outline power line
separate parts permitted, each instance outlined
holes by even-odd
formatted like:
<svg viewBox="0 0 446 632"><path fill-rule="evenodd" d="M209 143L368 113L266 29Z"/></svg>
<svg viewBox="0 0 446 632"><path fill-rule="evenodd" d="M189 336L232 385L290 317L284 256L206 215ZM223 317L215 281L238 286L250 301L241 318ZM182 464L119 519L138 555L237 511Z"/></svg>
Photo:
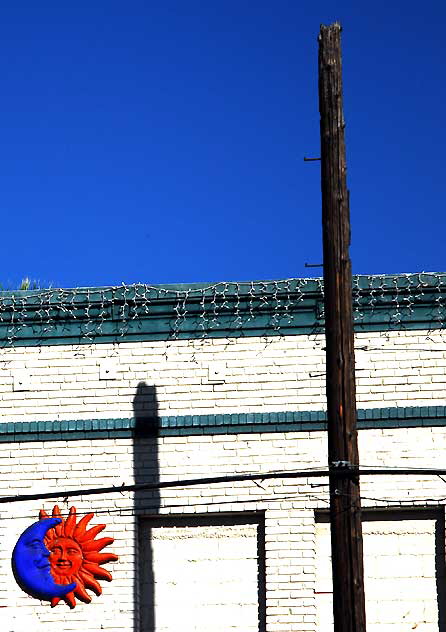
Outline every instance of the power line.
<svg viewBox="0 0 446 632"><path fill-rule="evenodd" d="M76 496L101 495L116 493L147 491L152 491L169 488L232 483L237 482L269 480L279 478L295 479L306 478L322 478L330 475L342 477L347 475L356 476L409 475L446 476L446 469L430 468L368 468L358 468L347 463L340 462L333 465L329 472L329 468L292 471L285 471L248 474L243 474L215 477L209 477L160 482L93 488L89 488L32 494L22 494L0 497L0 504L29 501L60 498L64 499Z"/></svg>
<svg viewBox="0 0 446 632"><path fill-rule="evenodd" d="M95 516L103 515L133 516L139 516L144 512L149 512L153 515L163 517L170 516L170 514L159 513L166 509L181 509L188 508L192 506L195 508L199 507L206 508L217 506L234 505L250 505L258 503L272 503L295 500L297 495L302 494L296 490L290 493L278 494L273 493L269 496L263 496L251 498L235 498L222 501L208 500L210 501L187 503L188 502L176 503L160 503L155 502L147 504L142 504L138 503L127 507L108 507L94 510ZM2 515L1 520L15 520L19 518L24 519L30 518L28 513L20 515ZM323 498L315 495L315 494L305 493L306 496L316 501L329 502ZM76 509L77 517L91 513L90 509L83 511ZM61 509L61 514L68 513L68 509Z"/></svg>

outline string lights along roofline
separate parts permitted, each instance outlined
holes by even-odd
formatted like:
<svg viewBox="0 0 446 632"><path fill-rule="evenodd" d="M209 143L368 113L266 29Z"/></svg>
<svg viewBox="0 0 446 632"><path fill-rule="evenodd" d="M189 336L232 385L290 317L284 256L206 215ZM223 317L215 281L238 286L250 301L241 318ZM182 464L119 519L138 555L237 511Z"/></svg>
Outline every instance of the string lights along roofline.
<svg viewBox="0 0 446 632"><path fill-rule="evenodd" d="M151 284L140 282L127 284L123 282L117 285L103 286L48 287L25 289L0 290L0 297L25 296L29 297L54 292L70 293L75 292L90 292L115 291L125 288L143 288L175 295L179 292L189 293L200 293L204 291L212 291L223 286L237 286L241 289L246 288L248 292L252 286L266 286L290 282L308 284L314 283L319 286L323 281L323 277L289 277L284 279L279 279L232 281L231 280L210 282ZM408 273L360 275L353 275L354 282L359 282L362 288L373 287L375 280L380 284L388 282L394 285L395 279L412 286L414 279L426 286L431 284L433 278L446 277L446 272L437 271Z"/></svg>
<svg viewBox="0 0 446 632"><path fill-rule="evenodd" d="M279 335L302 333L322 333L324 324L323 293L323 280L319 278L290 279L261 281L202 283L190 285L154 285L140 284L93 288L22 290L11 292L0 292L0 342L3 346L102 342L153 339L203 338L216 336ZM416 323L421 328L445 329L446 319L446 273L424 273L396 275L354 275L352 288L353 314L356 328L397 329Z"/></svg>

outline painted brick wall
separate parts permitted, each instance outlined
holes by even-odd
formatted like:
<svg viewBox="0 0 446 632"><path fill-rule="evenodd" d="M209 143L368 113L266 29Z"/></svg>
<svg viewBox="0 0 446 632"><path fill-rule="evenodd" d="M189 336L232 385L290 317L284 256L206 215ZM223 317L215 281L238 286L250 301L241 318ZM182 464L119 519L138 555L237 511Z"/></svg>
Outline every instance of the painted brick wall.
<svg viewBox="0 0 446 632"><path fill-rule="evenodd" d="M159 415L172 415L291 410L321 410L325 408L324 337L302 335L266 338L244 338L87 345L76 346L20 347L0 350L0 421L116 418L133 416L133 400L138 384L143 382L156 388ZM357 387L358 408L403 406L444 405L446 378L446 338L441 331L410 331L406 332L374 332L356 335ZM115 380L100 379L100 367L106 361L116 372ZM16 382L23 376L28 390L16 390L21 388ZM214 379L213 369L221 370L222 379Z"/></svg>
<svg viewBox="0 0 446 632"><path fill-rule="evenodd" d="M324 353L322 336L206 340L3 349L0 355L1 421L21 421L131 417L138 384L143 382L156 388L159 414L175 415L241 411L324 410ZM85 632L131 630L134 622L137 548L134 516L221 513L264 512L267 632L317 631L315 511L327 509L327 480L278 478L257 484L250 482L167 489L155 494L115 494L82 498L59 503L64 510L74 503L80 512L98 511L95 523L107 522L106 534L116 538L110 549L120 555L119 562L107 565L114 575L113 583L103 583L104 594L87 605L80 604L72 611L62 603L53 609L26 596L16 585L10 568L10 555L17 537L37 516L42 503L34 501L0 505L0 619L4 632L29 632L30 627L47 631L74 630ZM1 496L71 489L233 474L325 467L327 458L325 433L320 431L284 432L162 437L158 439L93 439L74 441L36 441L0 444ZM445 405L446 343L440 332L414 331L356 335L358 407ZM434 467L443 462L446 443L445 426L402 428L360 430L361 463L368 466ZM445 495L444 483L436 477L401 477L363 477L362 488L365 506L374 507L417 502L441 503ZM102 359L116 370L116 379L99 379ZM29 390L18 390L17 375L23 377ZM54 502L44 502L44 507L50 511Z"/></svg>
<svg viewBox="0 0 446 632"><path fill-rule="evenodd" d="M444 555L438 545L440 537L444 540L444 516L439 512L427 511L411 512L396 510L383 512L363 512L363 533L367 632L398 632L402 630L438 630L439 598L443 601L443 589L437 590L438 583L444 582L444 574L440 570L444 563ZM317 588L316 594L318 630L333 630L331 582L331 552L329 522L317 522L316 529ZM440 601L441 612L444 606Z"/></svg>
<svg viewBox="0 0 446 632"><path fill-rule="evenodd" d="M127 494L79 498L75 504L80 512L101 511L95 520L107 522L106 534L115 537L115 543L109 548L121 556L119 562L108 564L115 578L111 584L104 583L104 594L88 605L79 604L72 612L62 603L53 609L26 596L14 583L10 566L10 553L19 534L35 518L42 502L24 502L1 506L0 515L0 618L7 623L6 632L22 632L32 624L37 628L50 631L74 629L86 631L129 629L129 622L133 620L135 571L134 564L135 549L133 512L136 506L149 506L141 515L265 511L265 551L267 602L267 630L316 630L315 571L315 509L327 508L327 481L314 479L298 482L281 478L260 484L244 483L164 490L158 499L140 494L136 500ZM97 440L78 442L36 442L0 446L3 494L49 491L84 486L105 486L132 482L136 464L136 480L173 480L180 476L196 477L237 473L312 468L324 465L326 460L326 439L323 432L308 433L262 434L192 437L171 437L160 439L157 451L148 438L134 448L130 440ZM438 462L438 446L446 445L446 429L433 427L395 430L384 433L381 429L360 431L361 460L366 464L435 466ZM396 503L407 500L444 497L444 483L436 477L402 477L364 477L362 488L365 506L386 506L382 499L392 500ZM52 502L44 502L45 509L52 509ZM72 502L60 505L67 509Z"/></svg>
<svg viewBox="0 0 446 632"><path fill-rule="evenodd" d="M178 522L176 526L160 524L160 520L148 521L149 529L142 529L143 540L152 550L151 560L146 560L151 569L146 582L142 582L141 601L148 611L143 624L150 628L151 608L147 601L147 595L153 594L153 600L156 605L156 627L158 632L171 632L177 630L193 630L197 632L225 632L242 629L246 632L258 632L258 546L259 542L258 523L248 521L231 525L230 516L224 518L223 523L203 524L203 517L198 521L189 518L187 526Z"/></svg>

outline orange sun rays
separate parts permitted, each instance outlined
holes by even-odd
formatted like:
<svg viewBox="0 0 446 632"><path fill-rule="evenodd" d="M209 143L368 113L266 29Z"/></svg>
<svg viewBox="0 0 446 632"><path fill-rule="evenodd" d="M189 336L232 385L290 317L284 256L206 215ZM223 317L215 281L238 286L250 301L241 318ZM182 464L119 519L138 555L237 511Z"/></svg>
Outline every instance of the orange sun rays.
<svg viewBox="0 0 446 632"><path fill-rule="evenodd" d="M84 516L77 523L76 508L72 506L66 519L62 517L59 507L55 505L52 512L52 517L61 519L61 523L48 530L45 539L45 546L50 552L51 573L56 583L67 585L76 581L76 588L63 597L55 597L50 601L53 608L62 598L73 609L76 604L76 597L86 603L90 602L91 598L86 589L90 590L98 596L103 592L98 580L112 581L112 575L100 565L118 560L118 556L112 553L101 553L100 551L113 542L113 538L105 537L95 540L96 536L107 526L102 524L87 529L88 524L95 514L91 513ZM39 519L49 518L48 514L42 509L39 514Z"/></svg>

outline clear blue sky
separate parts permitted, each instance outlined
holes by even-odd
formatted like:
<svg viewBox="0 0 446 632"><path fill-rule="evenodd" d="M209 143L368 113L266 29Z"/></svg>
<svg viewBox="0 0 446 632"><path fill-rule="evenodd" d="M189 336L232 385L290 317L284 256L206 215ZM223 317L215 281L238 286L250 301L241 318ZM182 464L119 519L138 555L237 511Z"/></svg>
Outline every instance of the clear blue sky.
<svg viewBox="0 0 446 632"><path fill-rule="evenodd" d="M347 141L348 180L351 196L353 271L366 274L446 270L444 251L446 219L445 127L445 41L446 5L445 1L346 2L291 0L188 0L138 1L94 0L73 2L20 0L3 3L0 12L0 134L0 182L2 211L1 283L10 288L26 276L54 286L70 286L264 279L320 275L322 271L305 269L304 262L321 262L320 163L303 163L303 155L319 156L319 119L317 95L317 36L320 24L340 20L343 26L344 97Z"/></svg>

